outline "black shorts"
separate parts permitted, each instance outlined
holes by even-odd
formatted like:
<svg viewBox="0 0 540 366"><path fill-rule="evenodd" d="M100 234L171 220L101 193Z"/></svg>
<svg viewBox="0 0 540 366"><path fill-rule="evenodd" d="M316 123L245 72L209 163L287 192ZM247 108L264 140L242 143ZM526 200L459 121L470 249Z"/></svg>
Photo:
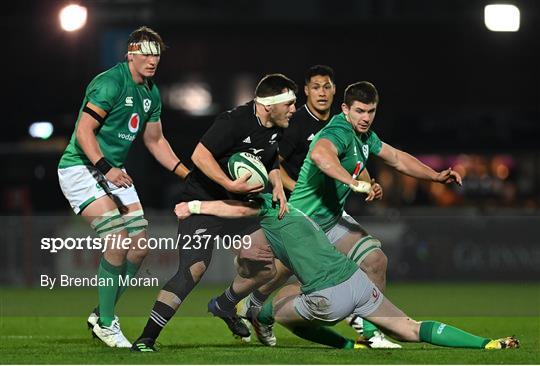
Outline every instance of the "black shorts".
<svg viewBox="0 0 540 366"><path fill-rule="evenodd" d="M201 256L206 256L210 253L216 245L216 241L222 240L223 243L231 242L232 238L240 238L251 234L261 228L259 218L240 218L232 219L206 215L192 215L186 219L179 221L178 230L179 243L178 247L181 253L184 250L197 251L201 252ZM223 249L230 249L224 246Z"/></svg>

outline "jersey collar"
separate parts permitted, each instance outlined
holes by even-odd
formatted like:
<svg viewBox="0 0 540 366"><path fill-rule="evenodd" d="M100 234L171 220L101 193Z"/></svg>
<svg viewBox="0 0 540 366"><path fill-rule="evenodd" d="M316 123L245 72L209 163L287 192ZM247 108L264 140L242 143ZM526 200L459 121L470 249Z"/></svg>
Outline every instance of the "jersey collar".
<svg viewBox="0 0 540 366"><path fill-rule="evenodd" d="M330 116L328 120L324 120L320 119L314 115L308 107L306 102L303 106L306 110L307 112L315 121L320 122L325 122L329 120L330 118Z"/></svg>
<svg viewBox="0 0 540 366"><path fill-rule="evenodd" d="M256 110L256 105L255 101L251 102L253 103L253 113L256 118L259 125L259 126L264 127L264 126L261 121L259 117L258 115L257 117Z"/></svg>

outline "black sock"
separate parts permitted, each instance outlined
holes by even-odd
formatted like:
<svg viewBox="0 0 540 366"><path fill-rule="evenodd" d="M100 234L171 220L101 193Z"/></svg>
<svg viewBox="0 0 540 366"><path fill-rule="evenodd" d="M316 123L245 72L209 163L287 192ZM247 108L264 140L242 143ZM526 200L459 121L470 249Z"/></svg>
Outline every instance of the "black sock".
<svg viewBox="0 0 540 366"><path fill-rule="evenodd" d="M144 338L149 338L155 341L158 337L160 333L163 328L167 323L174 315L176 311L172 308L164 303L156 301L152 310L150 316L144 329L139 339Z"/></svg>
<svg viewBox="0 0 540 366"><path fill-rule="evenodd" d="M232 311L238 303L243 297L241 297L233 290L232 285L232 284L218 297L217 298L217 304L221 310L228 311Z"/></svg>
<svg viewBox="0 0 540 366"><path fill-rule="evenodd" d="M268 299L269 295L266 295L262 293L258 290L256 290L252 292L248 298L248 307L254 306L257 307L262 307L266 300Z"/></svg>

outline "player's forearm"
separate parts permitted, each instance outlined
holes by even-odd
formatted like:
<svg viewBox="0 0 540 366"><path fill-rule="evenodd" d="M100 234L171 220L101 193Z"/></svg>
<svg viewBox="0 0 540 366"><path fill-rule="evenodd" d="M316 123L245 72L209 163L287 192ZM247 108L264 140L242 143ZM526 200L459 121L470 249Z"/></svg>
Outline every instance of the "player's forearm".
<svg viewBox="0 0 540 366"><path fill-rule="evenodd" d="M253 204L246 202L229 200L225 201L205 201L201 202L200 214L212 215L222 217L237 217L256 216L259 212L260 209Z"/></svg>
<svg viewBox="0 0 540 366"><path fill-rule="evenodd" d="M180 160L174 152L171 147L168 141L165 137L161 137L155 141L147 142L146 141L146 145L149 151L160 164L165 168L170 171L172 171ZM189 172L189 170L182 162L174 171L175 174L182 178L185 178Z"/></svg>
<svg viewBox="0 0 540 366"><path fill-rule="evenodd" d="M342 167L338 158L337 155L335 155L323 148L319 149L314 147L310 157L315 164L323 173L332 178L338 180L347 185L354 183L354 180L347 170Z"/></svg>
<svg viewBox="0 0 540 366"><path fill-rule="evenodd" d="M434 181L437 175L437 172L413 156L407 153L402 151L398 151L398 162L395 167L399 172L410 176L418 179Z"/></svg>
<svg viewBox="0 0 540 366"><path fill-rule="evenodd" d="M280 165L280 174L282 182L284 188L291 192L292 192L296 184L296 181L291 178L281 164Z"/></svg>
<svg viewBox="0 0 540 366"><path fill-rule="evenodd" d="M273 188L275 189L279 189L283 190L283 184L281 178L280 169L272 169L268 174L268 178L271 183Z"/></svg>
<svg viewBox="0 0 540 366"><path fill-rule="evenodd" d="M88 127L83 127L79 125L76 131L76 135L77 141L85 154L92 164L94 164L104 156L100 148L93 130Z"/></svg>
<svg viewBox="0 0 540 366"><path fill-rule="evenodd" d="M223 171L214 157L210 151L200 143L196 147L193 153L191 158L193 162L204 174L215 182L227 189L227 188L231 181L227 175Z"/></svg>

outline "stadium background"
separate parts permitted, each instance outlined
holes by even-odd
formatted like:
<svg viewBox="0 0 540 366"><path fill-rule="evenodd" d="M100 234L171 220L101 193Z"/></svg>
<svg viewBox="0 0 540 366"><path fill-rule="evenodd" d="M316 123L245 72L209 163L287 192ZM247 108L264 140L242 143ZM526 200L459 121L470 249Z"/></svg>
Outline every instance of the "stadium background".
<svg viewBox="0 0 540 366"><path fill-rule="evenodd" d="M73 215L57 184L56 166L72 132L85 87L95 75L122 60L128 33L140 25L149 25L161 34L169 48L162 58L155 80L162 94L164 132L176 152L188 165L192 150L217 113L250 99L256 82L267 73L282 72L303 86L303 71L313 64L327 64L335 68L337 87L334 108L339 107L346 84L365 79L377 85L381 98L374 129L384 141L411 153L438 170L452 166L465 176L463 188L445 187L398 176L372 158L368 168L385 189L384 201L368 204L352 196L347 209L381 240L390 260L388 278L395 291L413 288L412 292L449 288L450 293L466 293L469 299L477 296L492 304L506 290L515 301L515 314L538 319L540 306L540 225L540 67L540 5L534 0L511 1L521 10L521 27L516 33L492 32L484 26L483 11L486 1L450 0L429 1L409 0L217 1L97 0L79 2L89 8L86 27L70 34L59 29L58 12L66 4L60 1L9 2L3 5L0 27L5 39L3 46L3 129L0 139L1 182L0 187L1 240L0 255L0 280L3 316L84 315L87 308L57 304L47 311L37 305L46 293L25 291L39 286L39 274L93 274L100 253L81 251L48 254L38 248L41 237L90 234L88 228ZM177 231L172 211L182 183L155 162L139 139L133 146L127 164L150 222L150 236L172 236ZM218 291L233 276L230 254L217 250L204 282ZM166 278L176 270L176 252L160 250L149 257L142 274ZM49 121L55 129L45 140L28 135L31 123ZM482 315L482 310L448 307L446 315ZM146 315L151 299L131 314ZM502 313L492 308L488 315L496 316ZM297 107L305 101L301 92ZM410 299L410 307L421 306ZM536 326L536 347L540 333ZM431 309L419 313L433 314Z"/></svg>

